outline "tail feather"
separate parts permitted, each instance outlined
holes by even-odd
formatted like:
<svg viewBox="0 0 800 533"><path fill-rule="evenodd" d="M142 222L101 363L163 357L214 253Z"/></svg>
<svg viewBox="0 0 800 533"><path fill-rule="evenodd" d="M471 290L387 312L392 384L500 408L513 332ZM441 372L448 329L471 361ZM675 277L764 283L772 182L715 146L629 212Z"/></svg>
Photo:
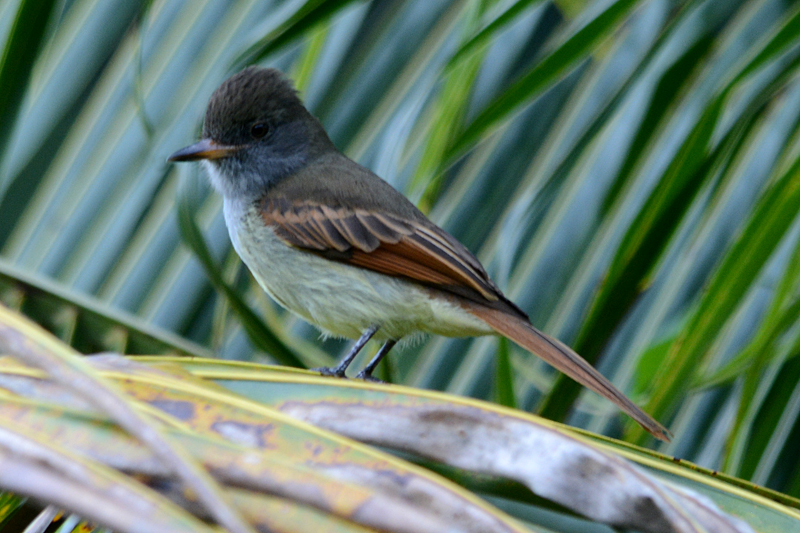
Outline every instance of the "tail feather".
<svg viewBox="0 0 800 533"><path fill-rule="evenodd" d="M593 367L570 348L556 339L550 337L534 328L529 322L501 310L462 300L461 305L469 312L482 320L498 333L512 340L524 348L532 352L560 371L566 374L576 381L613 402L651 434L662 441L669 442L672 434L659 423L643 411Z"/></svg>

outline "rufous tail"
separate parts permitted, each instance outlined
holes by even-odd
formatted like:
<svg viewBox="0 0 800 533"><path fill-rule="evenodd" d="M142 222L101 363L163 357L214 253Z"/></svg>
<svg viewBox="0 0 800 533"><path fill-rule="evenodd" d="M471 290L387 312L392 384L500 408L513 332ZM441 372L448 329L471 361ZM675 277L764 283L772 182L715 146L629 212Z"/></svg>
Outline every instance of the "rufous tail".
<svg viewBox="0 0 800 533"><path fill-rule="evenodd" d="M560 371L566 374L576 381L613 402L651 434L662 441L669 442L672 435L667 429L643 411L593 367L569 347L557 340L539 331L528 322L520 318L498 309L490 308L480 304L462 300L461 305L469 312L482 320L498 333L512 340L524 348L532 352Z"/></svg>

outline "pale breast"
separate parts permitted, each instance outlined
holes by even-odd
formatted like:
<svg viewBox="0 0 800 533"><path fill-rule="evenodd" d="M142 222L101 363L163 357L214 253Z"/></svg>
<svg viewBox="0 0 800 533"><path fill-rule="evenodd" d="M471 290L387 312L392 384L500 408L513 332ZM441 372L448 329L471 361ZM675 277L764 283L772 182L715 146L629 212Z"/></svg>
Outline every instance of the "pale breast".
<svg viewBox="0 0 800 533"><path fill-rule="evenodd" d="M376 335L378 339L398 339L419 332L427 332L450 336L471 336L492 333L484 323L457 306L438 298L433 298L428 290L407 281L335 262L285 244L262 220L255 207L238 208L225 202L226 221L234 247L263 289L280 304L331 334L356 339L371 325L377 324L381 327Z"/></svg>

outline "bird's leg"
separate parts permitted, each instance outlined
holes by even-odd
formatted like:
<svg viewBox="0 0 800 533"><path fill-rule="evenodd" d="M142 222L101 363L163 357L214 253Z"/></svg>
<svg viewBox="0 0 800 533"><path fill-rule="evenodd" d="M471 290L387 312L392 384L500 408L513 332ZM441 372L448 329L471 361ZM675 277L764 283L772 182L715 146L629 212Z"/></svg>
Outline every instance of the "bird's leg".
<svg viewBox="0 0 800 533"><path fill-rule="evenodd" d="M374 357L357 375L357 379L363 379L367 381L371 381L382 382L377 378L373 377L372 373L382 359L394 346L398 342L395 340L388 340L380 349Z"/></svg>
<svg viewBox="0 0 800 533"><path fill-rule="evenodd" d="M339 364L334 367L323 367L311 369L317 371L326 376L346 377L345 372L348 367L352 362L366 343L369 341L379 328L376 324L369 327L355 343L348 354L343 358Z"/></svg>

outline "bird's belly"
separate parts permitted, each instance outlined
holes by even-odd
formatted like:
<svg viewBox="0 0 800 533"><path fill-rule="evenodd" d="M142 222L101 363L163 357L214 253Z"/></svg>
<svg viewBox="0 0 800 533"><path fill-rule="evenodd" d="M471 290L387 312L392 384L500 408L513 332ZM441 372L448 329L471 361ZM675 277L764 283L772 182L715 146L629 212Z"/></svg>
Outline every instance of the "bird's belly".
<svg viewBox="0 0 800 533"><path fill-rule="evenodd" d="M456 305L439 298L433 298L428 290L411 282L329 260L285 244L251 212L251 216L242 217L238 232L230 231L235 248L262 288L280 304L331 334L356 339L371 325L378 325L379 329L375 336L378 340L397 339L421 332L450 336L468 336L483 335L493 332L486 324Z"/></svg>

